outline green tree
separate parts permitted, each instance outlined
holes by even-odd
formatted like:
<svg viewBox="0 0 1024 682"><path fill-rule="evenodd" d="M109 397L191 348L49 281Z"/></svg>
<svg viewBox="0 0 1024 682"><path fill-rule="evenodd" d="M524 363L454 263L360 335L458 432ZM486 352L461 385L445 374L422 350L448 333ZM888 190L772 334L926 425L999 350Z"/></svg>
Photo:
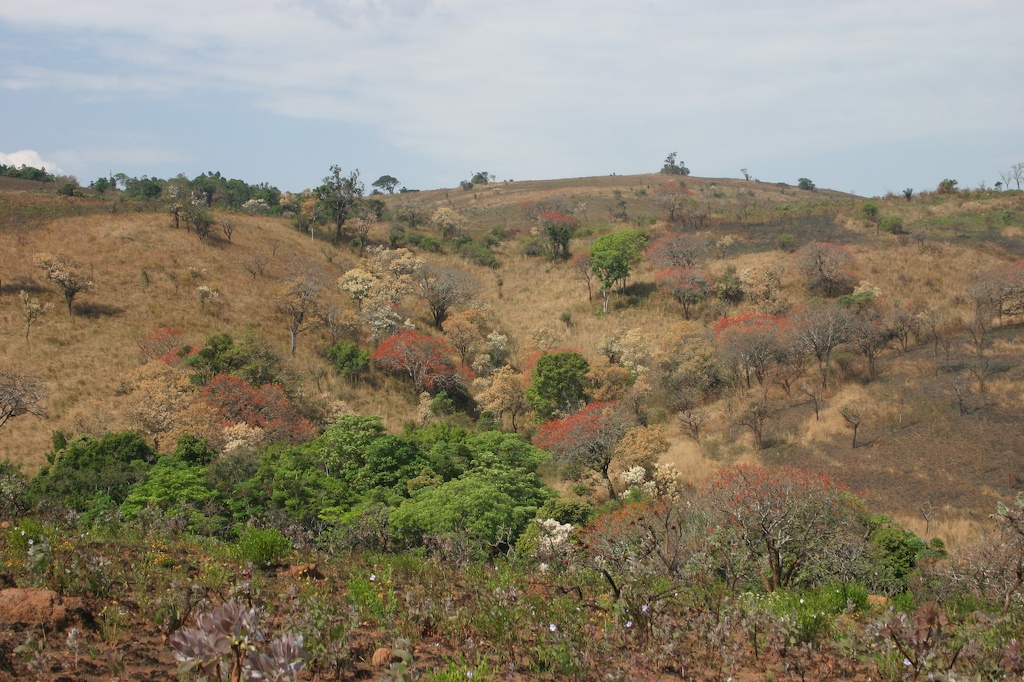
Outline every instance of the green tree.
<svg viewBox="0 0 1024 682"><path fill-rule="evenodd" d="M30 489L36 496L58 502L77 511L86 511L105 501L121 505L133 485L146 479L150 465L157 457L141 435L134 432L109 432L99 439L85 434L65 443L51 457L51 465L41 469L31 483Z"/></svg>
<svg viewBox="0 0 1024 682"><path fill-rule="evenodd" d="M350 381L354 381L362 374L368 371L370 362L370 354L365 350L361 348L354 342L342 339L328 349L327 356L337 373Z"/></svg>
<svg viewBox="0 0 1024 682"><path fill-rule="evenodd" d="M798 178L798 189L805 190L814 191L816 188L815 184L808 178Z"/></svg>
<svg viewBox="0 0 1024 682"><path fill-rule="evenodd" d="M399 184L399 180L393 176L387 175L382 175L379 179L370 184L372 186L389 194L393 194L395 189Z"/></svg>
<svg viewBox="0 0 1024 682"><path fill-rule="evenodd" d="M590 254L592 269L600 282L603 301L603 312L607 313L612 288L617 284L622 289L634 266L641 258L646 246L647 236L645 230L630 229L601 236L593 244Z"/></svg>
<svg viewBox="0 0 1024 682"><path fill-rule="evenodd" d="M688 176L690 172L683 162L676 163L677 152L673 152L668 155L660 172L661 174L679 175Z"/></svg>
<svg viewBox="0 0 1024 682"><path fill-rule="evenodd" d="M322 215L335 226L334 244L338 244L341 240L343 227L347 219L363 194L364 187L359 178L359 171L355 170L346 176L338 165L331 165L330 174L323 179L323 184L314 190L314 197Z"/></svg>
<svg viewBox="0 0 1024 682"><path fill-rule="evenodd" d="M570 413L577 410L586 402L585 385L585 376L590 370L590 365L582 355L573 351L561 351L553 354L542 353L532 374L531 383L526 393L526 400L543 419L550 419L557 412Z"/></svg>

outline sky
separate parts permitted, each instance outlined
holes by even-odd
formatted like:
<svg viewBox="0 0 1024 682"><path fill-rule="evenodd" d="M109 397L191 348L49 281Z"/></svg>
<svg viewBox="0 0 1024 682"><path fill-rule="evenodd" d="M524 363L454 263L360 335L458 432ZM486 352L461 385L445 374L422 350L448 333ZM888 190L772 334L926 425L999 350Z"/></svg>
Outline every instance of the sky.
<svg viewBox="0 0 1024 682"><path fill-rule="evenodd" d="M957 179L960 187L992 186L1011 165L1024 161L1024 4L1018 0L514 0L185 0L159 3L130 0L35 0L0 4L0 163L38 165L77 176L83 184L110 173L157 177L213 172L294 192L320 183L332 165L359 171L367 186L384 173L410 189L451 187L483 170L504 181L656 172L671 151L698 177L742 177L741 168L762 181L795 183L804 176L824 187L870 196L934 188L943 178Z"/></svg>

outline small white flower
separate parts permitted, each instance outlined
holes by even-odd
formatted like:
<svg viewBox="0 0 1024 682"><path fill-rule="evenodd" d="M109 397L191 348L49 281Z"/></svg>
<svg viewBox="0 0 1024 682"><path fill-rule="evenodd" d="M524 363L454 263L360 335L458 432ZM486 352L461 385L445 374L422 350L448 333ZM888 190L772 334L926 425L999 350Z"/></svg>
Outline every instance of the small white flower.
<svg viewBox="0 0 1024 682"><path fill-rule="evenodd" d="M804 600L802 597L799 601L800 604L804 604Z"/></svg>
<svg viewBox="0 0 1024 682"><path fill-rule="evenodd" d="M643 613L647 613L649 610L649 606L648 604L644 604L642 607L642 611Z"/></svg>
<svg viewBox="0 0 1024 682"><path fill-rule="evenodd" d="M30 546L34 544L34 540L29 538L28 543Z"/></svg>
<svg viewBox="0 0 1024 682"><path fill-rule="evenodd" d="M376 576L375 574L371 574L370 579L371 582L375 582L376 580Z"/></svg>
<svg viewBox="0 0 1024 682"><path fill-rule="evenodd" d="M633 622L632 620L628 620L626 624L626 628L632 628L633 624Z"/></svg>
<svg viewBox="0 0 1024 682"><path fill-rule="evenodd" d="M555 632L557 631L557 627L554 623L550 623L549 625L549 629L551 632Z"/></svg>

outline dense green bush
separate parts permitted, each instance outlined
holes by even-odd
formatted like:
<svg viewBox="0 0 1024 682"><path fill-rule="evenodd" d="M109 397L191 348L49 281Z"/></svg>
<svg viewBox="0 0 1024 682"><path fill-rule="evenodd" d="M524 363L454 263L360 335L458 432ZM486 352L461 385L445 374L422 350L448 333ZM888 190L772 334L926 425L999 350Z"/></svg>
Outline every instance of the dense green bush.
<svg viewBox="0 0 1024 682"><path fill-rule="evenodd" d="M881 230L892 234L900 234L904 233L904 222L902 216L889 216L881 220L880 227Z"/></svg>
<svg viewBox="0 0 1024 682"><path fill-rule="evenodd" d="M577 408L585 402L585 376L590 370L590 365L581 354L573 351L563 351L554 353L542 353L532 374L531 384L526 393L526 400L541 418L550 419L556 411Z"/></svg>
<svg viewBox="0 0 1024 682"><path fill-rule="evenodd" d="M516 498L511 494L524 489L508 478L493 471L478 471L434 487L424 488L390 515L390 523L398 537L413 544L419 544L428 536L452 534L465 534L474 542L479 550L496 549L500 541L514 542L536 514L538 498Z"/></svg>
<svg viewBox="0 0 1024 682"><path fill-rule="evenodd" d="M370 362L370 354L352 341L342 339L328 349L327 356L336 372L349 381L353 381L369 370Z"/></svg>
<svg viewBox="0 0 1024 682"><path fill-rule="evenodd" d="M30 495L62 504L77 511L88 511L102 498L107 498L115 505L121 504L128 494L131 486L144 480L151 465L156 460L156 454L139 434L132 432L109 432L99 439L86 435L76 437L50 456L51 464L41 469L28 487Z"/></svg>
<svg viewBox="0 0 1024 682"><path fill-rule="evenodd" d="M265 566L282 562L291 553L291 545L287 538L277 529L260 529L249 527L240 533L236 545L240 560L252 562L255 566Z"/></svg>
<svg viewBox="0 0 1024 682"><path fill-rule="evenodd" d="M119 509L126 519L134 520L143 509L154 509L169 518L182 518L187 520L189 530L202 534L212 535L227 532L227 517L220 513L211 513L213 509L222 510L224 505L218 502L218 494L207 479L207 469L202 466L192 466L188 463L173 457L163 457L152 467L146 480L134 486Z"/></svg>
<svg viewBox="0 0 1024 682"><path fill-rule="evenodd" d="M172 457L189 465L204 465L208 464L213 460L217 453L211 448L206 440L195 436L191 434L183 434L177 441L175 449L172 454Z"/></svg>
<svg viewBox="0 0 1024 682"><path fill-rule="evenodd" d="M192 381L197 384L204 385L215 376L221 374L233 374L256 386L267 384L279 383L280 357L266 344L253 334L246 335L237 345L230 335L221 333L207 338L204 347L195 353L188 346L179 351L185 362L193 371Z"/></svg>

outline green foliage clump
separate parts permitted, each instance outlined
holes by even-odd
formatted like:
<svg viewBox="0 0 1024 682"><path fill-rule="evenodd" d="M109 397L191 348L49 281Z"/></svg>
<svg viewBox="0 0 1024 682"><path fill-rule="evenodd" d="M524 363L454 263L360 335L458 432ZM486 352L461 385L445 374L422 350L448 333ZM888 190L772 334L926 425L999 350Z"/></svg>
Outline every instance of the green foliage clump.
<svg viewBox="0 0 1024 682"><path fill-rule="evenodd" d="M79 436L66 443L64 447L51 455L51 465L42 468L30 483L29 492L32 497L57 502L77 511L87 511L104 499L118 506L125 500L132 485L145 480L150 466L156 460L156 454L140 435L134 432L109 432L99 439L88 435Z"/></svg>
<svg viewBox="0 0 1024 682"><path fill-rule="evenodd" d="M867 202L860 206L860 213L863 218L871 222L876 222L879 217L879 209L878 205L872 202Z"/></svg>
<svg viewBox="0 0 1024 682"><path fill-rule="evenodd" d="M904 233L904 222L902 216L889 216L883 219L882 219L879 226L882 231L894 234L900 234Z"/></svg>
<svg viewBox="0 0 1024 682"><path fill-rule="evenodd" d="M833 583L817 589L802 591L777 591L750 597L756 606L772 614L783 628L788 629L795 639L805 643L814 641L828 633L831 629L835 616L851 611L856 612L868 610L868 591L864 586L854 583Z"/></svg>
<svg viewBox="0 0 1024 682"><path fill-rule="evenodd" d="M798 178L798 188L802 190L814 191L816 188L815 184L811 180L807 178Z"/></svg>
<svg viewBox="0 0 1024 682"><path fill-rule="evenodd" d="M465 259L475 264L494 269L498 268L500 264L490 245L496 244L497 240L493 237L489 239L485 236L486 243L478 243L470 241L459 245L458 250L459 255Z"/></svg>
<svg viewBox="0 0 1024 682"><path fill-rule="evenodd" d="M480 550L497 547L502 541L513 543L536 513L537 507L546 497L546 492L536 475L511 468L496 467L472 471L457 479L420 490L414 497L392 512L389 521L399 538L419 545L425 537L452 534L466 535Z"/></svg>
<svg viewBox="0 0 1024 682"><path fill-rule="evenodd" d="M226 528L226 517L210 513L211 504L217 500L218 494L208 481L206 467L195 466L175 457L163 457L152 467L146 480L134 486L119 509L126 519L134 520L143 509L154 509L169 518L183 518L187 520L189 530L202 534L217 534Z"/></svg>
<svg viewBox="0 0 1024 682"><path fill-rule="evenodd" d="M263 566L280 563L288 556L291 550L291 545L287 538L277 529L261 529L249 527L240 533L236 546L240 559L251 562L257 566Z"/></svg>
<svg viewBox="0 0 1024 682"><path fill-rule="evenodd" d="M585 402L585 376L590 370L590 365L582 355L573 351L562 351L554 353L543 353L538 360L532 375L531 383L526 393L526 400L540 418L551 419L557 411L565 411L581 405Z"/></svg>
<svg viewBox="0 0 1024 682"><path fill-rule="evenodd" d="M672 152L667 156L660 173L665 174L686 176L690 174L690 170L685 166L685 162L676 162L677 152Z"/></svg>
<svg viewBox="0 0 1024 682"><path fill-rule="evenodd" d="M714 291L717 298L731 304L736 304L743 300L744 296L744 292L742 282L737 274L736 266L732 265L728 265L725 270L716 280L714 286Z"/></svg>
<svg viewBox="0 0 1024 682"><path fill-rule="evenodd" d="M581 527L587 524L594 517L596 510L593 504L585 500L579 500L559 498L552 498L546 502L538 509L537 518L542 520L547 519L553 519L562 524L570 524L575 527Z"/></svg>
<svg viewBox="0 0 1024 682"><path fill-rule="evenodd" d="M883 515L869 517L870 531L868 538L869 584L873 589L885 594L893 595L905 591L907 587L908 580L917 567L918 561L926 556L929 551L927 545L913 533L900 527L888 517Z"/></svg>
<svg viewBox="0 0 1024 682"><path fill-rule="evenodd" d="M328 349L327 356L336 372L347 380L352 381L369 370L370 362L370 354L365 350L361 348L354 342L342 339Z"/></svg>
<svg viewBox="0 0 1024 682"><path fill-rule="evenodd" d="M255 386L280 383L279 374L280 359L264 342L252 335L245 336L240 343L236 344L230 335L222 333L207 338L204 347L193 355L190 347L183 348L181 352L185 362L193 371L192 382L204 386L215 376L221 374L232 374L241 378Z"/></svg>
<svg viewBox="0 0 1024 682"><path fill-rule="evenodd" d="M190 434L183 434L177 441L175 449L172 454L173 458L189 465L204 465L208 464L216 457L217 453L211 448L206 440Z"/></svg>

